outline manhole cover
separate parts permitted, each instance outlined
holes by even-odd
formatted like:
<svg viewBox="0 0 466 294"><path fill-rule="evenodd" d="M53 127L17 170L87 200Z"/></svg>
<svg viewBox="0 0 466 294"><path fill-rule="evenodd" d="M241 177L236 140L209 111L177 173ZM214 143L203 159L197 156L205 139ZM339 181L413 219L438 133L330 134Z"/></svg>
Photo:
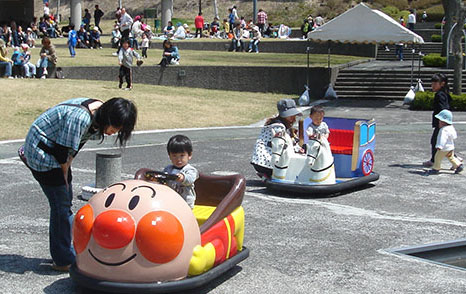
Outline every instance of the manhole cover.
<svg viewBox="0 0 466 294"><path fill-rule="evenodd" d="M458 269L462 270L466 270L466 239L462 239L458 240L417 246L385 250L388 252L408 256L433 263Z"/></svg>

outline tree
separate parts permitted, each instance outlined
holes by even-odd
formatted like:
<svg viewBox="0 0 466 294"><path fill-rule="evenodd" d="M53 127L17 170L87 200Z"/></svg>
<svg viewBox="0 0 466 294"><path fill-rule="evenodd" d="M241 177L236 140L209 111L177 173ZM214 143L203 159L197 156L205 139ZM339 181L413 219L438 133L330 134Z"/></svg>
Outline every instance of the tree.
<svg viewBox="0 0 466 294"><path fill-rule="evenodd" d="M464 35L464 20L466 15L466 11L463 3L459 0L456 16L456 25L452 32L452 51L454 58L454 73L453 90L453 94L460 95L462 91L462 82L463 60L463 53L462 38Z"/></svg>
<svg viewBox="0 0 466 294"><path fill-rule="evenodd" d="M464 22L466 14L466 8L465 8L462 0L441 0L445 11L445 22L442 41L442 56L447 56L448 54L447 49L448 35L455 22L457 24L452 32L451 39L451 47L454 58L454 70L453 93L459 95L462 91L462 75L463 53L463 48L461 42L463 36Z"/></svg>
<svg viewBox="0 0 466 294"><path fill-rule="evenodd" d="M444 9L445 16L444 17L445 23L443 27L442 51L442 56L447 56L447 38L453 24L453 19L456 13L456 9L457 0L442 0L442 5Z"/></svg>

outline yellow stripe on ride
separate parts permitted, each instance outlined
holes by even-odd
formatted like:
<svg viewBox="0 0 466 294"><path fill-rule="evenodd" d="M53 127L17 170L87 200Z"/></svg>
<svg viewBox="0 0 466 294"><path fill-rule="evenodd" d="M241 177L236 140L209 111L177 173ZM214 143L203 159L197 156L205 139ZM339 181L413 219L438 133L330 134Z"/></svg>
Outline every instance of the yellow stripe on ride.
<svg viewBox="0 0 466 294"><path fill-rule="evenodd" d="M223 220L226 226L227 230L228 242L228 246L226 254L226 259L229 259L230 255L231 245L232 240L231 237L231 228L229 223L228 218L224 218L224 220Z"/></svg>
<svg viewBox="0 0 466 294"><path fill-rule="evenodd" d="M328 174L323 178L315 180L311 178L308 180L311 182L321 182L327 180L331 175L333 171L334 173L334 167L333 165L331 169L330 169Z"/></svg>

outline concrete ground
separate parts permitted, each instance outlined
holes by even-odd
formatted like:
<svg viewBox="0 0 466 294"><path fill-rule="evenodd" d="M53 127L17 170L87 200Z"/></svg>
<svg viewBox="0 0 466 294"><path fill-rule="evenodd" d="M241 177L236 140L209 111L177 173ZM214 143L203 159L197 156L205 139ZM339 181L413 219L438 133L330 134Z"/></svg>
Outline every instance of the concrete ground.
<svg viewBox="0 0 466 294"><path fill-rule="evenodd" d="M464 293L466 285L466 272L388 253L386 249L459 239L464 237L466 226L464 203L465 175L453 175L445 162L441 175L424 177L421 162L428 160L431 112L412 112L402 107L400 102L375 101L334 101L326 106L327 116L375 118L377 122L375 169L381 175L379 180L366 188L330 198L300 198L295 195L281 195L265 190L249 164L252 148L260 129L254 126L200 130L180 130L137 134L123 154L123 174L129 177L140 167L162 168L169 162L164 148L168 138L175 133L184 133L194 141L194 156L192 162L203 173L239 172L248 179L247 190L243 204L246 212L246 227L245 244L251 251L250 257L219 279L191 293ZM2 293L95 293L75 286L68 275L50 271L48 245L48 206L45 197L29 172L17 158L16 151L20 142L0 143L0 286ZM74 189L77 196L81 187L94 182L95 152L112 148L111 139L102 144L89 143L74 161ZM456 142L456 149L466 155L466 113L454 113L459 138ZM75 198L74 211L86 203Z"/></svg>

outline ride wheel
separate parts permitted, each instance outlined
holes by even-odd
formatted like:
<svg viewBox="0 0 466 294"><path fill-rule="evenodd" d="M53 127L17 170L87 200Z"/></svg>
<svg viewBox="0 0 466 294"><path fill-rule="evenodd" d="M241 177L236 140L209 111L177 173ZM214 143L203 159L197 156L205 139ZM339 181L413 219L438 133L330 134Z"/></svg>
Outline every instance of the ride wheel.
<svg viewBox="0 0 466 294"><path fill-rule="evenodd" d="M361 163L361 167L363 175L366 176L370 174L372 172L374 164L374 156L372 150L369 149L365 151L362 157Z"/></svg>

